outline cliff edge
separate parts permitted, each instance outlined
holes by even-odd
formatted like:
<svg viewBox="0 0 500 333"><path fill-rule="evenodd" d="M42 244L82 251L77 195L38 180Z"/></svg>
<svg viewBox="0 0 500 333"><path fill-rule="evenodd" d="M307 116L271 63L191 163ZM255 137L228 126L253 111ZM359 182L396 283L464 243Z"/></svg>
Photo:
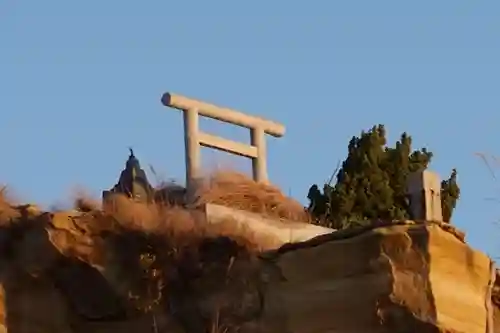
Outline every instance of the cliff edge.
<svg viewBox="0 0 500 333"><path fill-rule="evenodd" d="M41 212L34 207L3 204L0 208L0 246L2 259L0 263L0 332L18 333L171 332L250 332L299 333L338 332L348 333L371 332L444 332L477 333L494 332L491 327L492 311L499 312L491 298L493 264L487 256L469 247L464 241L461 233L444 224L407 222L384 224L323 235L306 242L288 244L274 251L259 252L242 236L210 232L196 233L193 226L182 231L162 228L162 223L143 224L144 219L184 224L195 215L188 212L145 213L138 207L108 214L99 211L77 212ZM143 223L137 224L138 215Z"/></svg>

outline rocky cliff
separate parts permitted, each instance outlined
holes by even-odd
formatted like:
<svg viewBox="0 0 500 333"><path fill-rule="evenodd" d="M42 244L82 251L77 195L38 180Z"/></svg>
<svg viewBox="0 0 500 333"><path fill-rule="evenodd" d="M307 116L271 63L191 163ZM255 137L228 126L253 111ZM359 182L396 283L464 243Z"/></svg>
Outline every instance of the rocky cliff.
<svg viewBox="0 0 500 333"><path fill-rule="evenodd" d="M1 332L17 333L172 332L271 332L275 333L364 332L439 332L488 333L488 308L492 307L491 299L492 265L488 257L466 245L461 234L447 225L409 222L386 224L365 228L336 232L305 242L286 245L275 251L258 252L236 235L229 237L207 232L201 234L195 239L186 237L193 229L185 228L184 232L158 232L158 222L153 229L144 227L144 219L158 220L158 216L128 209L126 213L107 215L100 212L40 212L32 206L15 206L3 204L0 208L0 234ZM186 223L187 213L172 215L180 223ZM142 221L138 229L138 217Z"/></svg>
<svg viewBox="0 0 500 333"><path fill-rule="evenodd" d="M266 316L271 319L275 313L280 313L287 318L287 328L292 332L486 332L488 296L490 276L490 260L484 255L468 247L454 230L445 225L404 223L406 224L387 226L356 232L339 233L321 237L306 244L298 244L283 248L276 255L275 263L280 269L284 281L271 288L268 297Z"/></svg>

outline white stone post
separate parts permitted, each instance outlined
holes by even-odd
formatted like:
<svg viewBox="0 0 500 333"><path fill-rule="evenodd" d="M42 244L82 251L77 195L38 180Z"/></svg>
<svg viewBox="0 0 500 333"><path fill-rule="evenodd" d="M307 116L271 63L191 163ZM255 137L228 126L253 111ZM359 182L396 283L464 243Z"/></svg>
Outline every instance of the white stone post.
<svg viewBox="0 0 500 333"><path fill-rule="evenodd" d="M441 200L441 184L438 174L428 170L423 170L409 175L407 183L407 192L410 198L410 208L413 219L417 220L432 221L437 221L442 222L443 218Z"/></svg>
<svg viewBox="0 0 500 333"><path fill-rule="evenodd" d="M251 136L251 142L252 146L256 147L257 151L257 157L252 159L252 165L253 177L256 182L268 183L267 164L267 150L264 130L261 128L254 128L250 130Z"/></svg>
<svg viewBox="0 0 500 333"><path fill-rule="evenodd" d="M198 110L191 108L183 112L184 124L185 157L186 171L186 186L188 189L194 186L193 182L199 177L201 162L198 133L199 127L199 121Z"/></svg>

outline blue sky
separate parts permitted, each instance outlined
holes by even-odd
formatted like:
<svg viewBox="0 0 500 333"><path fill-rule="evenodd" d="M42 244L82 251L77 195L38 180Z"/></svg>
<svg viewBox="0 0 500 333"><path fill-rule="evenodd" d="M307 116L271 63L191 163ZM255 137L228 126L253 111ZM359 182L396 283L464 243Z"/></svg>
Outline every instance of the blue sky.
<svg viewBox="0 0 500 333"><path fill-rule="evenodd" d="M500 2L492 0L388 1L168 1L164 0L132 1L0 0L0 141L2 145L0 180L11 186L17 197L47 205L63 201L76 185L83 185L94 195L115 184L131 145L144 166L153 165L161 177L184 180L183 139L181 113L162 107L159 97L168 90L285 123L288 133L281 139L269 139L269 173L272 181L304 203L309 185L327 180L339 160L345 158L348 139L377 123L385 124L393 141L405 130L414 137L415 148L426 146L436 154L431 168L446 177L454 166L458 169L463 194L455 215L455 224L467 231L470 243L492 255L500 255L499 230L495 223L500 217L499 204L487 198L500 198L497 184L475 152L498 155L500 112ZM236 140L249 140L246 130L203 120L203 130ZM248 170L250 162L203 150L204 165L210 167L217 163Z"/></svg>

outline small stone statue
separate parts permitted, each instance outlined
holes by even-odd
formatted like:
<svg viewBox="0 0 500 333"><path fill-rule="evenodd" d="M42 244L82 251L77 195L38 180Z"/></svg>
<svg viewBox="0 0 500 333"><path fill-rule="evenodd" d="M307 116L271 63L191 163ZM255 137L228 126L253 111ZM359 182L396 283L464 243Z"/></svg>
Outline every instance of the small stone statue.
<svg viewBox="0 0 500 333"><path fill-rule="evenodd" d="M151 186L143 169L141 169L139 160L135 156L132 148L129 148L130 154L126 163L125 169L121 173L118 183L109 191L103 191L103 199L111 193L119 193L127 195L129 197L139 201L148 202L152 200L154 190L152 186Z"/></svg>

